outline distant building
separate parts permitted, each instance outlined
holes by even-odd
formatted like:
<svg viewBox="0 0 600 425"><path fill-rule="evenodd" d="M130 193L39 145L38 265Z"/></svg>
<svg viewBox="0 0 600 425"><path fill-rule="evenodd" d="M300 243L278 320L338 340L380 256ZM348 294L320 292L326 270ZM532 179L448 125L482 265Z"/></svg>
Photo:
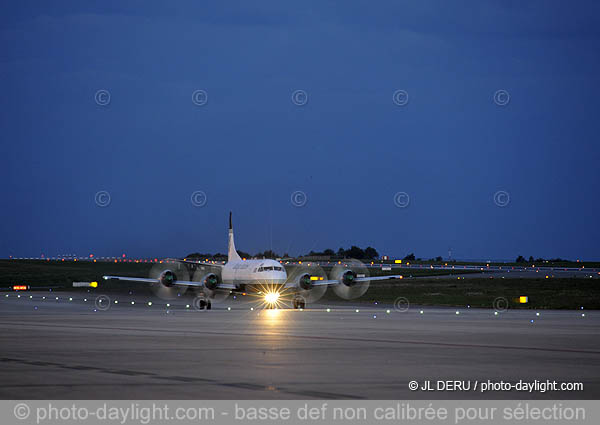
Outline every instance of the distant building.
<svg viewBox="0 0 600 425"><path fill-rule="evenodd" d="M305 261L329 261L331 260L331 256L317 255L309 255L307 256L303 256L299 257L300 260Z"/></svg>

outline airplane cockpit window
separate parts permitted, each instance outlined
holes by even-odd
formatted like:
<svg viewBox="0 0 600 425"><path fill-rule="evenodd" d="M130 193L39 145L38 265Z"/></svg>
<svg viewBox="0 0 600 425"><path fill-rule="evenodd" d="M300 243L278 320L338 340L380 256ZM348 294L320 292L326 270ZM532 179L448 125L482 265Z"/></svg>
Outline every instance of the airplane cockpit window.
<svg viewBox="0 0 600 425"><path fill-rule="evenodd" d="M282 267L276 266L267 266L263 267L260 267L256 270L259 272L276 270L277 271L282 271L283 269Z"/></svg>

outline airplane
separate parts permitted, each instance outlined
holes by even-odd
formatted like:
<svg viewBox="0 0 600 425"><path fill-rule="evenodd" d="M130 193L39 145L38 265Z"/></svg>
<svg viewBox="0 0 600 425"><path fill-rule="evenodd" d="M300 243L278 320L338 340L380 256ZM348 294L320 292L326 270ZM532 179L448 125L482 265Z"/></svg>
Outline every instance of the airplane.
<svg viewBox="0 0 600 425"><path fill-rule="evenodd" d="M232 221L232 212L229 216L228 257L226 264L215 264L207 262L173 259L168 259L154 265L150 272L150 278L118 276L102 276L105 281L124 281L149 283L160 298L173 299L189 288L193 288L201 298L199 308L211 309L213 302L223 302L230 294L251 292L262 297L265 305L269 308L277 307L283 295L291 294L294 309L305 309L307 302L315 302L323 296L329 286L343 299L355 299L367 292L370 281L397 279L402 279L402 275L390 275L369 277L367 268L358 260L344 260L333 266L329 276L319 265L295 267L290 275L279 261L268 259L242 259L236 251Z"/></svg>

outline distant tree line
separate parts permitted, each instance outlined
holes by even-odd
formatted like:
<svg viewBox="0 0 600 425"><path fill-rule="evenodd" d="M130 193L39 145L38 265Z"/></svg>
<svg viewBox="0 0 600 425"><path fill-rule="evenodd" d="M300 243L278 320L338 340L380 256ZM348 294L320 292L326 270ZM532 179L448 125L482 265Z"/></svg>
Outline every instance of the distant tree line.
<svg viewBox="0 0 600 425"><path fill-rule="evenodd" d="M534 263L553 262L551 263L558 262L572 262L569 260L562 259L560 258L548 259L540 258L534 259L533 255L528 257L527 261L524 256L520 255L516 258L515 262L518 263Z"/></svg>
<svg viewBox="0 0 600 425"><path fill-rule="evenodd" d="M317 256L321 255L325 256L329 256L333 258L351 258L360 259L371 260L379 258L379 252L374 248L369 246L364 249L353 245L348 249L344 249L341 246L335 254L332 249L327 249L320 253L311 251L308 256Z"/></svg>
<svg viewBox="0 0 600 425"><path fill-rule="evenodd" d="M422 258L416 258L414 253L410 253L403 258L403 260L408 261L422 261ZM435 261L440 262L443 260L442 256L438 256L434 258L430 258L428 261L434 262Z"/></svg>
<svg viewBox="0 0 600 425"><path fill-rule="evenodd" d="M352 246L348 249L340 248L336 251L330 249L326 249L322 251L311 251L306 254L298 256L298 258L305 257L327 257L332 259L353 258L363 260L372 260L380 258L377 250L370 246L364 249L356 246ZM243 258L268 258L272 259L279 258L291 258L287 252L281 255L271 250L267 250L251 255L250 253L238 250L238 254ZM227 259L227 254L219 253L212 254L210 253L200 253L196 252L188 255L184 258L195 260L211 260L222 261ZM520 255L515 260L516 263L541 263L545 262L556 263L567 263L572 261L559 258L548 259L540 258L535 258L531 255L527 260L524 256ZM422 258L416 257L414 253L410 253L402 259L406 261L423 261ZM442 255L428 260L432 262L434 261L439 262L443 261Z"/></svg>
<svg viewBox="0 0 600 425"><path fill-rule="evenodd" d="M356 246L352 246L348 249L339 248L337 252L331 249L326 249L320 252L317 252L312 250L307 254L298 257L318 257L341 258L353 258L358 259L371 260L379 258L379 254L376 249L370 246L364 249ZM291 256L287 253L281 255L271 250L256 253L255 256L243 251L237 250L238 254L243 258L269 258L273 259L278 258L288 258ZM189 259L198 260L202 259L219 260L223 260L227 258L227 254L218 253L214 254L196 252L189 254L184 258Z"/></svg>

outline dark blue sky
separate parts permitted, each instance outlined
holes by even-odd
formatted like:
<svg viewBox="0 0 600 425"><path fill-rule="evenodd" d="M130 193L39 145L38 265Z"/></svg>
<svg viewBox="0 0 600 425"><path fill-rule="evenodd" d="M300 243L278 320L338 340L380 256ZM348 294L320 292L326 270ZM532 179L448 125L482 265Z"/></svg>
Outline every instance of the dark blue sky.
<svg viewBox="0 0 600 425"><path fill-rule="evenodd" d="M353 244L370 245L389 255L446 256L451 246L454 258L513 258L517 255L600 259L599 206L600 3L589 1L497 1L340 2L310 1L120 2L12 2L4 6L0 22L0 103L2 195L0 257L76 253L81 255L180 256L194 251L223 252L226 248L227 212L233 209L238 249L252 252L268 249L295 254ZM297 107L290 98L296 89L308 93L308 104ZM206 206L195 207L189 197L199 189L207 194ZM201 107L191 102L194 90L205 90L209 101ZM407 192L411 202L403 209L393 204L396 192ZM303 208L292 205L291 194L300 189L308 198ZM408 92L409 103L399 107L392 100L396 89ZM101 207L94 201L99 190L110 193L110 205ZM94 100L99 89L110 92L110 103L104 107ZM509 104L499 107L493 99L499 89L510 95ZM509 193L508 203L502 208L493 201L496 192Z"/></svg>

